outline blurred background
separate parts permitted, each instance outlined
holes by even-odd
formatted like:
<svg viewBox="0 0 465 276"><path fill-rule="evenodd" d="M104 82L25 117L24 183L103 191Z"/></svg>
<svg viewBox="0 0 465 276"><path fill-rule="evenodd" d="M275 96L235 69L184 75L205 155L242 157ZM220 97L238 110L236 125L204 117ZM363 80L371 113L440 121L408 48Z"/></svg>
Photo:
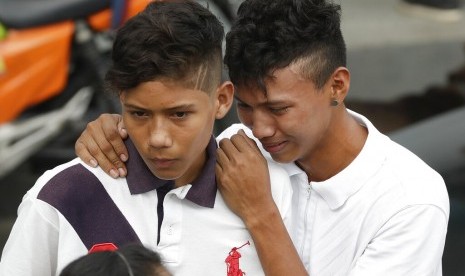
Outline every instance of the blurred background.
<svg viewBox="0 0 465 276"><path fill-rule="evenodd" d="M450 0L426 1L432 3L443 3L449 12L436 17L426 12L416 12L397 0L336 0L342 7L342 27L348 50L348 67L351 73L351 88L345 103L348 107L367 116L380 130L421 157L444 177L450 196L451 210L448 233L443 259L443 275L465 275L465 258L463 252L465 244L465 5L446 7ZM75 18L88 18L86 14L95 14L109 5L111 1L76 0L64 1L42 0L0 0L0 250L2 249L15 218L17 209L22 197L43 171L74 158L74 142L89 120L94 120L101 112L118 112L118 103L101 91L101 79L107 66L112 36L109 26L99 23L103 15L95 17L92 29L83 20L76 20L75 30L60 25L59 32L64 33L65 38L43 43L46 47L15 65L8 58L24 47L19 38L41 44L30 37L35 36L43 38L59 29L34 28L34 24L49 26L48 18L56 18L71 12ZM59 94L31 100L24 110L15 106L33 97L25 92L25 88L17 89L9 97L4 96L12 86L6 84L5 77L13 71L23 72L30 71L35 60L46 55L65 60L65 64L56 63L42 82L49 85L60 77L65 88ZM230 0L201 1L221 18L227 30L240 1ZM117 25L124 19L117 6L125 1L112 1L115 16L110 17L111 25ZM217 133L238 119L232 112L215 126ZM60 57L59 44L69 36L67 50ZM14 30L32 29L23 37ZM34 79L28 85L37 84L40 80ZM44 68L38 67L35 71L44 73ZM8 116L17 111L17 116Z"/></svg>

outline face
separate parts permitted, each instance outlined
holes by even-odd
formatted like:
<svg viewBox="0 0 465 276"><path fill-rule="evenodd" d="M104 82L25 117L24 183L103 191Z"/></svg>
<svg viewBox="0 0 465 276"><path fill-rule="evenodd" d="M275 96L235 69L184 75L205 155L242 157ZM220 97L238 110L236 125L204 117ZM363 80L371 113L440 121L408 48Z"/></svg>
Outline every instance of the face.
<svg viewBox="0 0 465 276"><path fill-rule="evenodd" d="M296 162L301 163L310 162L310 158L325 142L326 137L331 128L335 108L330 105L333 95L331 94L332 86L328 83L322 89L317 89L312 81L303 78L291 66L275 71L274 78L266 82L267 94L257 88L253 89L241 87L236 88L236 95L238 116L243 124L252 129L254 136L259 139L265 150L269 152L274 160L283 163Z"/></svg>
<svg viewBox="0 0 465 276"><path fill-rule="evenodd" d="M186 88L171 81L149 81L141 84L135 88L120 94L124 123L130 137L145 163L154 175L161 179L174 180L177 186L192 182L199 174L206 160L206 148L211 137L215 118L224 117L223 106L218 97L218 92L211 95L199 90Z"/></svg>

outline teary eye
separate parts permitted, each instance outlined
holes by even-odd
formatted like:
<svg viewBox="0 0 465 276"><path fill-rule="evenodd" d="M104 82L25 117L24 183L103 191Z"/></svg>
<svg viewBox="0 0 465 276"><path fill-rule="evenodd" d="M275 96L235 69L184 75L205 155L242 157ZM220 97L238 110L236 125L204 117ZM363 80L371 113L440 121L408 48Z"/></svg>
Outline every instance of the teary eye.
<svg viewBox="0 0 465 276"><path fill-rule="evenodd" d="M248 105L242 102L237 101L239 102L237 102L237 107L242 110L249 110L251 107Z"/></svg>

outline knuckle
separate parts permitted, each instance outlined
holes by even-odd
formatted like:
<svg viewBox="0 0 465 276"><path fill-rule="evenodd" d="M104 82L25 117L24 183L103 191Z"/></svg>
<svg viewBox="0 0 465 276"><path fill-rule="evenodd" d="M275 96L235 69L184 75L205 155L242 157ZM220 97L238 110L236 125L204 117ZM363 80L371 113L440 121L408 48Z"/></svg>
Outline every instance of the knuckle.
<svg viewBox="0 0 465 276"><path fill-rule="evenodd" d="M120 139L119 133L115 130L116 131L110 131L106 132L106 134L107 138L111 141L116 141Z"/></svg>
<svg viewBox="0 0 465 276"><path fill-rule="evenodd" d="M118 146L114 148L115 151L118 156L118 158L121 154L125 154L127 155L126 151L125 150L122 146Z"/></svg>
<svg viewBox="0 0 465 276"><path fill-rule="evenodd" d="M220 147L223 146L224 146L224 145L227 141L227 139L225 138L223 139L221 139L219 143Z"/></svg>
<svg viewBox="0 0 465 276"><path fill-rule="evenodd" d="M80 142L80 138L76 141L75 146L75 151L78 152L84 149L85 148L81 141Z"/></svg>
<svg viewBox="0 0 465 276"><path fill-rule="evenodd" d="M111 115L109 114L103 113L105 114L101 114L98 118L97 120L105 120L105 118L107 118Z"/></svg>
<svg viewBox="0 0 465 276"><path fill-rule="evenodd" d="M105 152L110 152L114 149L113 148L110 144L106 143L105 143L100 146L102 151Z"/></svg>
<svg viewBox="0 0 465 276"><path fill-rule="evenodd" d="M87 149L90 154L95 157L99 155L100 154L100 150L97 147L93 146L88 146Z"/></svg>
<svg viewBox="0 0 465 276"><path fill-rule="evenodd" d="M86 126L86 130L91 130L95 128L96 124L96 122L94 121L90 121L92 122L88 122Z"/></svg>

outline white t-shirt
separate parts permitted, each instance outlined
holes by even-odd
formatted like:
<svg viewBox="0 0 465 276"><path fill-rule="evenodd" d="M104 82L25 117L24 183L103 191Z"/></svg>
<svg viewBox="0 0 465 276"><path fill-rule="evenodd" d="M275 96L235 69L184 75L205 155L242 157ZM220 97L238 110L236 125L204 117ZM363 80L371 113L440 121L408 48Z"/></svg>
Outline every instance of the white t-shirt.
<svg viewBox="0 0 465 276"><path fill-rule="evenodd" d="M166 191L163 203L163 219L158 232L160 209L159 203L160 190L170 184L153 176L143 162L131 142L127 142L130 158L127 163L128 169L128 177L115 180L107 175L99 168L90 168L77 158L73 160L44 173L24 197L18 211L18 217L3 251L0 267L0 276L45 275L57 275L68 263L85 254L96 245L111 243L118 247L128 243L139 242L159 253L164 264L173 275L226 275L228 263L231 269L236 268L249 275L264 275L254 244L243 222L227 208L216 187L215 176L215 159L216 141L212 139L207 149L208 159L201 174L192 184ZM270 162L269 167L271 178L273 196L286 224L290 222L292 191L288 175L285 170Z"/></svg>
<svg viewBox="0 0 465 276"><path fill-rule="evenodd" d="M442 275L442 258L449 215L449 201L447 191L442 177L411 152L382 134L364 117L354 112L348 111L357 121L368 129L368 138L361 152L349 166L333 177L323 182L309 182L305 172L293 164L280 164L288 171L293 188L291 236L301 258L310 275L371 275ZM250 137L252 132L239 123L225 130L225 135L230 136L243 128ZM261 148L265 156L271 160L270 155Z"/></svg>

